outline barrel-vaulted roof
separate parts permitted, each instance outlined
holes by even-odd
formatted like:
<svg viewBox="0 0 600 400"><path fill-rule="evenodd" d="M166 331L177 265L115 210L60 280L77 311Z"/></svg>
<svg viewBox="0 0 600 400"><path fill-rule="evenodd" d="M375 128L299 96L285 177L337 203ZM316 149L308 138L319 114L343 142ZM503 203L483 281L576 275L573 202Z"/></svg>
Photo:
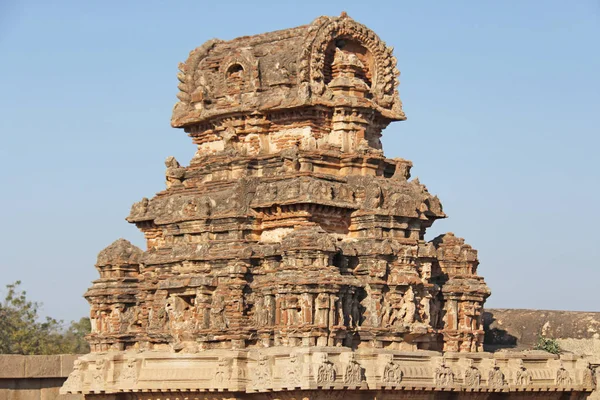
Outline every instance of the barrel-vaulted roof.
<svg viewBox="0 0 600 400"><path fill-rule="evenodd" d="M246 36L227 41L212 39L192 51L185 63L180 64L178 102L173 109L172 124L175 128L202 123L213 117L228 114L259 112L319 105L330 107L343 104L351 106L371 108L390 120L405 120L397 90L399 72L391 49L371 30L342 13L339 17L319 17L310 24L298 27L251 36ZM360 78L366 83L367 93L363 98L335 96L328 84L332 81L334 70L332 66L336 54L341 51L352 56L355 64L361 66Z"/></svg>

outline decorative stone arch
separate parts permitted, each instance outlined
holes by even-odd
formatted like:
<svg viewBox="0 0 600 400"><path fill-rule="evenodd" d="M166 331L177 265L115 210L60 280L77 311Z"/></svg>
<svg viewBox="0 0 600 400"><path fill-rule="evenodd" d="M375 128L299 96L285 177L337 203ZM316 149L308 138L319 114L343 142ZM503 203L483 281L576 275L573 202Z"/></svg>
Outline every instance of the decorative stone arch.
<svg viewBox="0 0 600 400"><path fill-rule="evenodd" d="M307 37L300 56L300 69L299 73L300 85L309 85L313 95L324 95L327 89L325 79L325 73L327 52L331 50L332 44L341 39L351 40L362 46L370 52L373 59L371 82L371 91L374 101L383 108L393 109L398 96L397 91L399 72L396 66L396 59L392 56L393 49L387 46L374 32L363 25L355 21L344 13L338 18L320 18L314 21L311 31Z"/></svg>
<svg viewBox="0 0 600 400"><path fill-rule="evenodd" d="M180 83L178 87L181 91L176 95L180 101L176 106L180 105L189 106L191 99L191 95L196 88L196 74L199 63L205 58L213 47L223 41L219 39L212 39L190 52L189 56L185 63L180 63L178 67L180 72L176 75Z"/></svg>

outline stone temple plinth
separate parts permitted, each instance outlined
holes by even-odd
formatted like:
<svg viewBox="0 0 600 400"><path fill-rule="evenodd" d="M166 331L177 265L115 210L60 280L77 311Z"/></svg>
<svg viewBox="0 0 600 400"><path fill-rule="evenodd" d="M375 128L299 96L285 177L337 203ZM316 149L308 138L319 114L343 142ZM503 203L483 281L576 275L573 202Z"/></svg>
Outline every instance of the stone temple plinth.
<svg viewBox="0 0 600 400"><path fill-rule="evenodd" d="M305 26L226 41L212 40L192 51L186 62L180 65L178 102L173 111L172 126L186 130L198 149L187 168L170 156L166 162L166 190L134 204L127 219L142 231L148 244L145 251L120 238L100 253L96 266L101 276L84 295L91 304L92 333L88 337L93 352L81 358L62 391L93 397L161 398L311 398L345 396L434 398L448 395L481 398L499 392L560 398L565 393L584 396L594 387L592 370L585 360L539 353L493 354L483 352L482 310L490 291L477 272L477 252L452 232L425 242L425 232L438 218L446 218L439 200L416 179L410 180L411 161L385 158L379 137L389 123L406 119L398 93L399 73L391 50L375 33L344 14L339 17L321 17Z"/></svg>

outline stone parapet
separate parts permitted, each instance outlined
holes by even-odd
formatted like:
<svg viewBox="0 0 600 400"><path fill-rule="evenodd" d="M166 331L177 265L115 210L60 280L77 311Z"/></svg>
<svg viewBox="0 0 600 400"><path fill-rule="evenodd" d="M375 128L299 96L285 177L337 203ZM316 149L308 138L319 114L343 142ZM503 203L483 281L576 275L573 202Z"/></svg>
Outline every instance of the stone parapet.
<svg viewBox="0 0 600 400"><path fill-rule="evenodd" d="M80 395L60 395L59 390L73 369L74 362L80 355L65 355L0 355L0 400L51 400L55 399L68 400L79 400L84 397Z"/></svg>
<svg viewBox="0 0 600 400"><path fill-rule="evenodd" d="M272 347L253 350L209 350L191 354L176 354L169 352L116 352L88 354L79 360L74 371L62 389L63 393L93 394L146 393L161 393L165 396L189 397L183 393L208 392L212 393L224 391L241 394L272 392L310 391L324 390L373 392L382 390L401 393L416 392L551 393L563 392L589 394L595 387L592 366L583 358L571 355L557 356L542 352L512 353L443 353L431 351L407 352L368 348L353 351L343 347Z"/></svg>

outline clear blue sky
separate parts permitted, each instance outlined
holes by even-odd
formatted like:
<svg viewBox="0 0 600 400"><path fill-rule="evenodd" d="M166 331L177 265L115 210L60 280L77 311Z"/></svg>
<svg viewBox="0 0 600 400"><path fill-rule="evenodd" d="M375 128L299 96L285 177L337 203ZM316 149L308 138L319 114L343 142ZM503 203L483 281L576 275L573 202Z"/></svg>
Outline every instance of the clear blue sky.
<svg viewBox="0 0 600 400"><path fill-rule="evenodd" d="M186 133L169 127L170 114L177 90L177 63L186 59L188 52L212 37L226 39L305 24L320 15L339 15L342 10L371 28L394 49L401 72L400 94L409 120L391 125L384 133L385 155L413 160L413 174L441 199L449 219L436 222L427 238L451 230L479 250L480 270L493 292L486 306L600 311L597 298L600 279L599 212L595 209L600 203L600 1L542 1L301 1L48 1L0 0L0 175L1 189L0 286L21 279L31 298L45 303L44 313L68 321L88 314L88 306L81 295L98 275L93 266L98 252L120 236L143 247L142 234L124 220L132 203L164 188L164 159L171 154L186 165L195 150Z"/></svg>

